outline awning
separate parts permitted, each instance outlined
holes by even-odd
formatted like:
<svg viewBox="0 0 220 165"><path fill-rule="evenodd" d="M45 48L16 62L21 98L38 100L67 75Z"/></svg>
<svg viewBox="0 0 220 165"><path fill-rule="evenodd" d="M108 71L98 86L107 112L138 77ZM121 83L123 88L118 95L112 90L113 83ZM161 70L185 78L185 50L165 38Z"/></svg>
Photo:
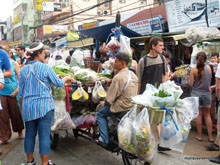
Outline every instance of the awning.
<svg viewBox="0 0 220 165"><path fill-rule="evenodd" d="M115 23L110 23L112 24L108 24L106 25L100 26L93 28L82 30L80 32L88 36L89 37L91 37L102 42L105 42L106 41L108 37L111 32L111 29L114 28L115 28ZM121 24L121 29L123 34L128 37L130 38L134 37L138 37L142 36L140 34L133 31L129 29L122 25Z"/></svg>
<svg viewBox="0 0 220 165"><path fill-rule="evenodd" d="M182 33L184 32L180 32L178 33L152 33L146 36L138 37L130 38L133 40L148 40L154 36L156 36L160 37L164 39L172 39L176 41L181 40L187 38L184 36L186 35Z"/></svg>

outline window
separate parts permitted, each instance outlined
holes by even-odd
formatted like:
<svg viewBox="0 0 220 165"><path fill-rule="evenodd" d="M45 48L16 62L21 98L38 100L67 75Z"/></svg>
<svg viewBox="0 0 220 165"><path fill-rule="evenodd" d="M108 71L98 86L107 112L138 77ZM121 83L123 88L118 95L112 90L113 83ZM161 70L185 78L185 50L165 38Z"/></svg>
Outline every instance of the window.
<svg viewBox="0 0 220 165"><path fill-rule="evenodd" d="M105 3L104 6L105 8L109 8L109 3ZM104 2L108 1L109 0L104 0Z"/></svg>
<svg viewBox="0 0 220 165"><path fill-rule="evenodd" d="M119 3L122 4L126 3L126 0L119 0Z"/></svg>

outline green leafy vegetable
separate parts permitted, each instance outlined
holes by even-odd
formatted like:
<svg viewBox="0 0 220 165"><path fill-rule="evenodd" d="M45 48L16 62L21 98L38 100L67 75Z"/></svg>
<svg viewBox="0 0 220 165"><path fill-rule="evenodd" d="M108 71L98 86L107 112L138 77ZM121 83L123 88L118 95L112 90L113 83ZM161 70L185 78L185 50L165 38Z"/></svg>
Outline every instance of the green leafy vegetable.
<svg viewBox="0 0 220 165"><path fill-rule="evenodd" d="M159 90L159 93L152 94L154 95L152 96L162 97L162 98L171 96L171 94L170 94L166 91L162 89L163 90Z"/></svg>
<svg viewBox="0 0 220 165"><path fill-rule="evenodd" d="M105 77L111 79L112 77L112 75L110 74L104 73L100 73L99 72L98 77Z"/></svg>
<svg viewBox="0 0 220 165"><path fill-rule="evenodd" d="M60 87L53 87L52 90L52 94L54 98L59 99L64 99L66 95L66 92L64 88Z"/></svg>

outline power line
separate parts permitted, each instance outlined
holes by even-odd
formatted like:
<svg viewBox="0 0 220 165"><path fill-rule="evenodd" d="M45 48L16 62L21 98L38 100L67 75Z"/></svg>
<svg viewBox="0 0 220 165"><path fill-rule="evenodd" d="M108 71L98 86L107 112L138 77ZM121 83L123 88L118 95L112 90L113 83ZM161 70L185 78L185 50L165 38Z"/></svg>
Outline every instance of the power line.
<svg viewBox="0 0 220 165"><path fill-rule="evenodd" d="M73 16L75 16L90 10L94 8L98 7L102 5L113 1L114 0L107 0L103 2L92 6L85 9L86 10L80 11L78 12L65 17L57 20L58 21L63 20L69 18Z"/></svg>
<svg viewBox="0 0 220 165"><path fill-rule="evenodd" d="M122 11L119 12L121 13L132 10L137 9L142 7L151 6L159 3L154 3L146 5L133 8ZM100 17L99 15L95 15L97 16L86 18L87 19L82 19L85 20L94 19ZM71 23L60 24L63 25L68 25L74 23L80 22L83 20L78 20L80 21L69 22ZM117 12L109 14L108 14L101 16L104 17L108 16L112 14L117 14Z"/></svg>
<svg viewBox="0 0 220 165"><path fill-rule="evenodd" d="M73 22L71 23L76 23L81 21L88 20L91 18L92 19L99 17L101 16L99 15L95 15L95 16L84 19L83 18L81 19L76 19L79 21ZM136 3L141 2L141 0L134 2L130 4L120 7L120 9L133 5ZM100 17L109 16L110 16L114 13L109 13L111 14L107 14ZM140 6L135 9L137 9L143 7L147 7L145 6ZM57 21L58 24L59 22L65 20L65 18L62 19L62 20ZM115 9L110 12L118 11L118 9ZM64 25L69 25L67 24L61 24ZM127 9L130 10L132 9ZM152 5L151 3L150 5ZM149 6L148 4L147 6ZM116 12L115 14L117 14Z"/></svg>

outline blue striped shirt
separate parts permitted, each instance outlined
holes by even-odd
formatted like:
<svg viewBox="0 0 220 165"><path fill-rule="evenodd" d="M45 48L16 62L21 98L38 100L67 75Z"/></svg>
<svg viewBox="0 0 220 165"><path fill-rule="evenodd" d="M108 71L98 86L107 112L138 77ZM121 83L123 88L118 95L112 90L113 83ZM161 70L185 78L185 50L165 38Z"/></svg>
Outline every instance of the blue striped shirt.
<svg viewBox="0 0 220 165"><path fill-rule="evenodd" d="M38 61L31 61L21 69L19 77L19 97L24 99L23 100L22 105L22 110L23 120L25 121L29 121L37 119L44 117L47 113L48 112L55 109L54 101L51 92L51 83L55 86L62 87L64 86L64 81L58 78L57 76L51 67L46 64L42 63ZM38 80L39 78L47 87L47 88ZM31 71L31 67L33 67L33 72L34 70L35 76ZM38 79L36 77L37 75Z"/></svg>
<svg viewBox="0 0 220 165"><path fill-rule="evenodd" d="M4 84L4 77L1 67L0 70L0 83ZM2 110L1 99L0 97L0 110ZM0 96L1 98L1 94Z"/></svg>

